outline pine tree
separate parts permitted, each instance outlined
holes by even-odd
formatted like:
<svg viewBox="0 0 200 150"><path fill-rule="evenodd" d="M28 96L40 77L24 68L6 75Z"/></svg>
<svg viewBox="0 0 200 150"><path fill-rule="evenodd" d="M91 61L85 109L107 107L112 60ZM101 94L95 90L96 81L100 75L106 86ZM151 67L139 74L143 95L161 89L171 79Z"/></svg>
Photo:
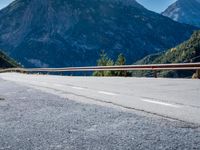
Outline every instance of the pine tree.
<svg viewBox="0 0 200 150"><path fill-rule="evenodd" d="M123 54L119 54L117 59L115 63L115 65L119 66L127 64L126 63L126 59ZM126 71L115 71L115 75L118 76L128 76L128 72Z"/></svg>
<svg viewBox="0 0 200 150"><path fill-rule="evenodd" d="M100 54L100 57L97 61L97 66L113 66L114 64L113 60L110 59L107 55L103 49ZM113 76L114 74L114 72L112 71L95 71L93 74L93 76Z"/></svg>
<svg viewBox="0 0 200 150"><path fill-rule="evenodd" d="M122 65L125 65L126 63L126 59L122 53L120 54L119 54L117 59L115 65L120 65L118 66Z"/></svg>

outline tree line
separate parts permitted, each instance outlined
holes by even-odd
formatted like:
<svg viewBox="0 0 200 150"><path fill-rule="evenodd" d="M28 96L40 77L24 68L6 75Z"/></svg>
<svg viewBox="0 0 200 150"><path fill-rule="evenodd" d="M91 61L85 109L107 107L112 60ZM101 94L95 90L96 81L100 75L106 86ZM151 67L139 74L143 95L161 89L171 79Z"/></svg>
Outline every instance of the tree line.
<svg viewBox="0 0 200 150"><path fill-rule="evenodd" d="M116 61L114 61L110 58L108 57L107 53L104 52L106 51L101 51L99 59L97 61L97 66L112 66L116 65L117 66L126 65L126 59L124 55L122 53L118 55L118 57ZM121 76L126 77L131 76L131 73L128 71L95 71L94 73L93 71L93 76Z"/></svg>

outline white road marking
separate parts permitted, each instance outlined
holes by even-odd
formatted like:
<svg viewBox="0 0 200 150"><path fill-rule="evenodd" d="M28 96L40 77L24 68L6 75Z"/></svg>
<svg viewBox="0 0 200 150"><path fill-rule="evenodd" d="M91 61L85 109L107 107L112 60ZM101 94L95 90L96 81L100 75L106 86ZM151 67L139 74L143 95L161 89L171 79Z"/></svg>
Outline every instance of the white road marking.
<svg viewBox="0 0 200 150"><path fill-rule="evenodd" d="M155 101L148 99L146 99L142 98L141 100L145 102L157 104L166 106L179 108L180 106L177 105L164 102Z"/></svg>
<svg viewBox="0 0 200 150"><path fill-rule="evenodd" d="M85 88L79 87L72 86L74 87L71 88L79 90L83 90Z"/></svg>
<svg viewBox="0 0 200 150"><path fill-rule="evenodd" d="M116 96L117 94L109 92L103 91L98 91L98 93L107 95Z"/></svg>

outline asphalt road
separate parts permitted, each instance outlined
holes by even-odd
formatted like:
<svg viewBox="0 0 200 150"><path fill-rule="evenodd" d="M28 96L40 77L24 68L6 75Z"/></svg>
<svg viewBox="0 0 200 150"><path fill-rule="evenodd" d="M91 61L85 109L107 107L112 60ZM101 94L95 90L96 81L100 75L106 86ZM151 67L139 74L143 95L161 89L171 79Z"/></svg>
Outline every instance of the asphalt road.
<svg viewBox="0 0 200 150"><path fill-rule="evenodd" d="M200 149L200 127L198 122L199 110L199 95L200 91L199 87L200 83L199 80L179 80L161 79L115 78L99 78L77 77L42 76L34 75L25 75L13 73L7 74L0 74L0 149L18 150L37 149L45 150L52 149L143 149L150 149L154 150L159 149ZM167 111L173 111L178 113L178 115L173 115ZM193 114L181 110L183 109L190 110ZM191 118L184 117L184 115L188 116Z"/></svg>
<svg viewBox="0 0 200 150"><path fill-rule="evenodd" d="M36 75L28 75L12 73L5 74L0 74L0 78L5 80L12 81L31 87L42 90L49 93L87 103L102 102L107 103L111 103L116 106L120 106L126 108L144 111L171 118L192 123L200 124L200 80L180 79L153 79L141 78L108 78L86 77L72 77L58 76Z"/></svg>

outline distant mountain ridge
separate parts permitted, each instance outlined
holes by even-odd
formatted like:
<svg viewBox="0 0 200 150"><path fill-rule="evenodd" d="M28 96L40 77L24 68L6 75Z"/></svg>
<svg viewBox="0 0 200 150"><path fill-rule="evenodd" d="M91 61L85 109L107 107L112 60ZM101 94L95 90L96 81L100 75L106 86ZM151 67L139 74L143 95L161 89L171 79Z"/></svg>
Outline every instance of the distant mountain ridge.
<svg viewBox="0 0 200 150"><path fill-rule="evenodd" d="M179 63L185 63L196 62L200 62L200 31L197 31L192 35L190 39L175 47L170 49L165 52L156 54L150 55L137 62L137 64L160 64ZM160 76L169 77L190 77L193 75L194 71L164 71L160 73ZM134 75L141 76L151 76L152 73L148 71L145 71L141 72L136 72L136 74Z"/></svg>
<svg viewBox="0 0 200 150"><path fill-rule="evenodd" d="M180 24L158 14L153 12L149 11L139 4L134 0L51 0L16 0L7 7L0 11L0 48L5 49L7 53L21 63L26 67L52 67L75 66L82 66L95 65L100 51L105 50L108 55L115 58L121 53L125 55L129 64L149 54L162 51L166 49L174 46L188 38L196 28L188 25Z"/></svg>
<svg viewBox="0 0 200 150"><path fill-rule="evenodd" d="M200 27L200 0L177 0L176 2L171 5L162 13L163 15L168 17L174 20L179 22L188 24L193 25L199 27Z"/></svg>

